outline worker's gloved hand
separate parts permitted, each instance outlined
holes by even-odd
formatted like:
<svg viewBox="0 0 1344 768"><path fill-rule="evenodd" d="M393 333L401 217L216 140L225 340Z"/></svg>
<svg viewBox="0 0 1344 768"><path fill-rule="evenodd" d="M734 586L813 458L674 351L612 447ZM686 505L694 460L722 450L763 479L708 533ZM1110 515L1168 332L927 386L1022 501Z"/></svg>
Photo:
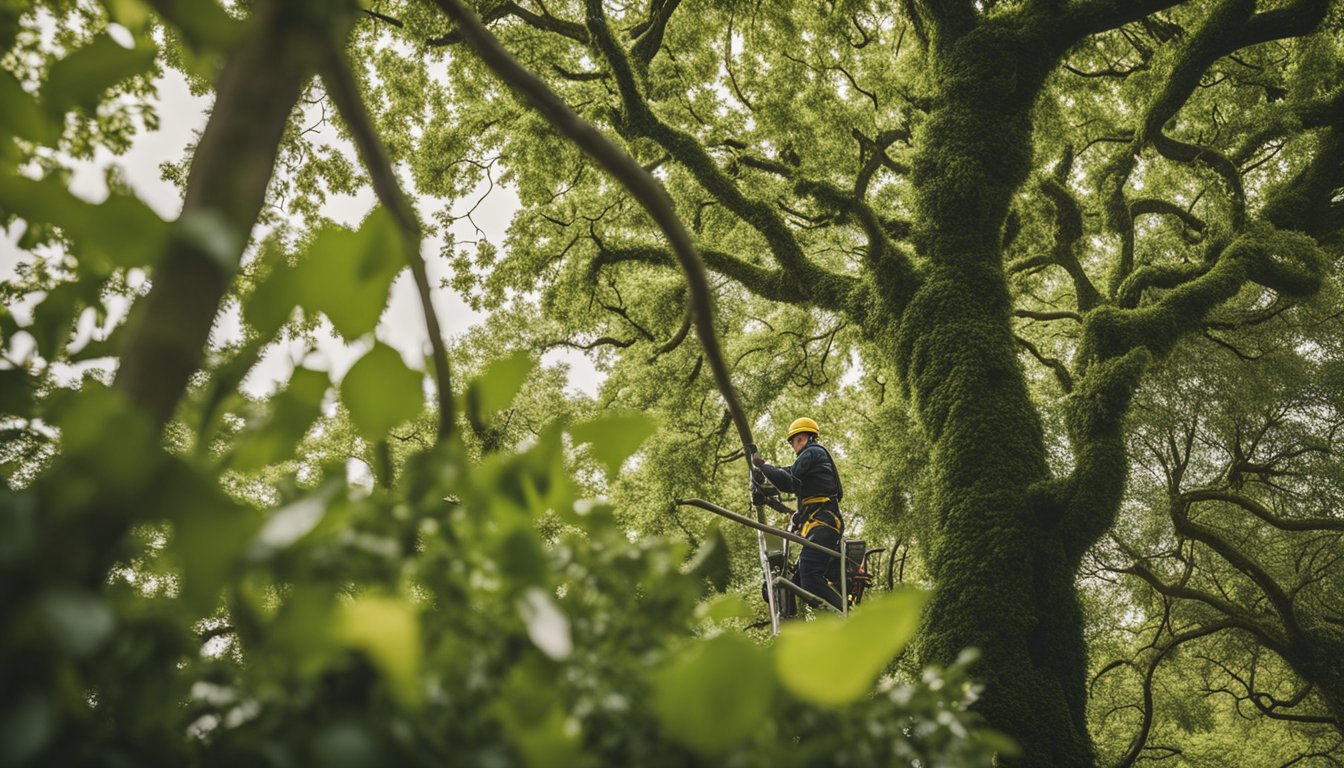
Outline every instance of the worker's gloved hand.
<svg viewBox="0 0 1344 768"><path fill-rule="evenodd" d="M763 472L758 469L753 469L751 473L752 483L755 485L759 485L763 486L768 482Z"/></svg>
<svg viewBox="0 0 1344 768"><path fill-rule="evenodd" d="M758 456L753 456L752 462L758 467L763 465L767 463L762 457Z"/></svg>

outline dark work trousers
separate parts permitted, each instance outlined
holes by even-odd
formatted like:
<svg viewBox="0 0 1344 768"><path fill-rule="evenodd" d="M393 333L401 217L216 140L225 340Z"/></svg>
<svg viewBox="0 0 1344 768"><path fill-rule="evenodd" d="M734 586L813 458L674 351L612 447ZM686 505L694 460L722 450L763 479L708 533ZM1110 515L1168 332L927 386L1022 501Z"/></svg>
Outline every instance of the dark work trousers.
<svg viewBox="0 0 1344 768"><path fill-rule="evenodd" d="M836 608L842 610L841 596L828 584L828 578L838 586L840 577L839 559L818 551L803 547L797 561L797 583L804 589L822 598ZM825 525L813 525L805 536L807 540L834 550L839 551L841 536L839 532ZM830 508L823 508L811 514L830 524L839 526L839 519Z"/></svg>

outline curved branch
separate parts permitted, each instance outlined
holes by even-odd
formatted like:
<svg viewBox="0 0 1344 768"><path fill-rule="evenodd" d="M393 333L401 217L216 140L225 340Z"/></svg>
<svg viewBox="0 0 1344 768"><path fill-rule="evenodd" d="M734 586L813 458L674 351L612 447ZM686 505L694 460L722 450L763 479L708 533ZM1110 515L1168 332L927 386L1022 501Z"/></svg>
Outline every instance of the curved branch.
<svg viewBox="0 0 1344 768"><path fill-rule="evenodd" d="M1162 10L1178 5L1183 0L1091 0L1091 2L1071 3L1068 12L1054 16L1052 36L1057 38L1059 50L1067 50L1084 37L1119 28Z"/></svg>
<svg viewBox="0 0 1344 768"><path fill-rule="evenodd" d="M676 332L670 337L668 341L656 348L648 361L653 362L656 358L673 350L679 346L684 340L688 334L692 323L692 311L689 303L687 303L686 310L684 314L682 323Z"/></svg>
<svg viewBox="0 0 1344 768"><path fill-rule="evenodd" d="M1153 717L1153 682L1158 666L1165 657L1182 644L1235 627L1231 622L1217 622L1212 624L1174 635L1150 661L1143 680L1143 715L1139 731L1134 738L1127 753L1116 763L1115 768L1131 768L1145 747L1150 734Z"/></svg>
<svg viewBox="0 0 1344 768"><path fill-rule="evenodd" d="M468 43L492 70L560 132L600 165L635 197L658 225L670 243L687 279L695 327L716 384L736 427L747 457L754 453L754 442L749 424L732 383L715 331L713 301L704 267L688 232L676 214L663 186L635 160L571 110L546 84L518 63L461 0L436 0L437 5L456 20ZM615 72L618 82L628 76L627 70Z"/></svg>
<svg viewBox="0 0 1344 768"><path fill-rule="evenodd" d="M650 10L651 17L646 27L640 31L637 38L631 47L631 54L637 63L646 68L661 47L667 23L673 13L679 5L681 0L652 0Z"/></svg>
<svg viewBox="0 0 1344 768"><path fill-rule="evenodd" d="M750 198L730 179L695 138L666 124L654 115L640 92L628 60L607 25L600 0L586 0L587 23L595 45L609 64L622 99L623 113L616 129L626 136L651 138L688 170L705 189L728 209L763 236L790 281L794 297L809 296L814 304L835 307L844 306L847 297L827 292L837 286L827 273L806 257L800 244L784 220L769 202Z"/></svg>
<svg viewBox="0 0 1344 768"><path fill-rule="evenodd" d="M1203 543L1256 584L1273 606L1291 638L1301 638L1304 634L1298 621L1292 599L1277 582L1256 560L1242 552L1215 529L1192 520L1188 513L1191 503L1182 495L1172 500L1170 514L1175 530L1183 536Z"/></svg>
<svg viewBox="0 0 1344 768"><path fill-rule="evenodd" d="M508 0L486 12L480 17L486 25L507 17L515 17L537 29L552 32L580 43L587 45L589 40L587 31L583 25L555 17L545 10L540 15L525 8L512 0ZM427 45L434 46L456 45L466 39L465 31L459 28L439 37L428 40Z"/></svg>
<svg viewBox="0 0 1344 768"><path fill-rule="evenodd" d="M1040 187L1054 205L1057 230L1053 255L1053 261L1065 269L1074 284L1078 310L1084 313L1098 305L1102 298L1083 268L1074 250L1083 233L1082 211L1076 200L1057 178L1047 177L1041 180Z"/></svg>
<svg viewBox="0 0 1344 768"><path fill-rule="evenodd" d="M1073 381L1069 370L1060 360L1045 356L1031 341L1019 336L1014 336L1017 343L1025 349L1039 362L1051 370L1066 395L1073 391Z"/></svg>
<svg viewBox="0 0 1344 768"><path fill-rule="evenodd" d="M1288 649L1283 639L1273 635L1250 615L1237 606L1218 597L1194 588L1178 584L1167 584L1143 564L1136 563L1127 568L1118 569L1117 572L1137 576L1149 585L1160 594L1171 597L1193 600L1207 605L1220 613L1229 625L1247 632L1255 637L1266 647L1285 658L1289 656Z"/></svg>
<svg viewBox="0 0 1344 768"><path fill-rule="evenodd" d="M440 324L432 299L432 288L421 252L422 230L417 214L401 188L392 165L360 98L356 82L343 53L332 46L326 52L321 69L324 82L352 136L361 160L369 171L375 193L382 205L392 213L400 230L403 250L417 288L427 334L430 342L437 390L438 420L437 437L440 442L451 433L455 419L448 354Z"/></svg>
<svg viewBox="0 0 1344 768"><path fill-rule="evenodd" d="M1286 531L1344 531L1344 519L1322 518L1296 519L1283 517L1275 514L1259 502L1241 494L1213 489L1200 489L1180 494L1180 500L1186 503L1194 503L1206 501L1218 501L1228 503L1239 507L1275 528Z"/></svg>
<svg viewBox="0 0 1344 768"><path fill-rule="evenodd" d="M1201 232L1205 230L1207 225L1202 219L1192 214L1188 210L1168 201L1156 198L1142 198L1129 202L1130 215L1135 219L1144 214L1164 214L1176 217L1188 228Z"/></svg>

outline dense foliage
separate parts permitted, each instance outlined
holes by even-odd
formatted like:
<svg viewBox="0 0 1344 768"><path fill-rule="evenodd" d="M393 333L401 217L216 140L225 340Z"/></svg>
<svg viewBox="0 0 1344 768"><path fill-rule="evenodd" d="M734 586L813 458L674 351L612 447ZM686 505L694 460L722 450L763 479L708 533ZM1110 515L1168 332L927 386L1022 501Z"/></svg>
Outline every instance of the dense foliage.
<svg viewBox="0 0 1344 768"><path fill-rule="evenodd" d="M1344 237L1344 6L1337 0L957 0L481 2L477 11L508 52L661 181L713 278L715 332L766 455L788 459L775 438L795 415L816 417L845 474L851 531L890 549L881 578L930 586L870 598L848 623L813 620L763 637L754 538L671 506L688 495L744 506L743 450L695 333L689 282L646 211L470 51L450 0L289 1L21 0L0 5L0 212L20 251L0 315L3 490L0 764L445 764L922 764L1125 765L1336 764L1344 760L1344 623L1338 430L1344 419L1338 272ZM105 200L70 193L70 167L124 151L156 129L154 89L166 67L215 99L206 128L181 164L163 170L184 192L180 216L164 222L111 170ZM360 352L340 374L305 356L277 390L260 396L243 383L278 346L333 336ZM502 181L521 203L504 239L453 240L452 203ZM409 354L379 325L393 284L404 274L417 288L428 343ZM460 339L448 340L425 258L450 264L448 285L488 318ZM564 369L536 361L561 348L588 353L605 376L595 400L568 389ZM327 219L328 199L368 189L378 203L354 229ZM316 141L313 124L339 133L338 147Z"/></svg>

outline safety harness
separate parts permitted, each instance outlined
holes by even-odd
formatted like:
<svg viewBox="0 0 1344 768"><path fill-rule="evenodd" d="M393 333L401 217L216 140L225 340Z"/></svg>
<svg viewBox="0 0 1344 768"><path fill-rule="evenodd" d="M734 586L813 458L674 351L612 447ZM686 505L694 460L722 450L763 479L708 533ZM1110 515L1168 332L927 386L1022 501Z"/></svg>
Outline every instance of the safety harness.
<svg viewBox="0 0 1344 768"><path fill-rule="evenodd" d="M839 503L843 496L843 489L833 457L825 446L814 440L806 448L814 446L822 450L826 455L835 482L836 492L834 510L825 505L833 501L831 496L815 496L799 499L797 517L801 524L797 526L799 534L805 537L816 527L820 526L834 531L839 535L843 535L844 527L843 518L839 511ZM828 513L829 521L818 516L823 512Z"/></svg>

